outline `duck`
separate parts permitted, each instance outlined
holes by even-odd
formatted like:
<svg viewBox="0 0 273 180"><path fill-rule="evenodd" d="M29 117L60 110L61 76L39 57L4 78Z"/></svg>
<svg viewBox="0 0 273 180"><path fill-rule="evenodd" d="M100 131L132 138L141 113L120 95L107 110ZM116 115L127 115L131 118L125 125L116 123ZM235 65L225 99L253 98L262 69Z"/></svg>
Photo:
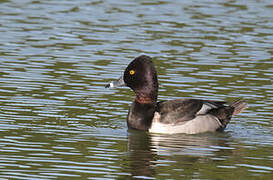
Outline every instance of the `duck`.
<svg viewBox="0 0 273 180"><path fill-rule="evenodd" d="M130 107L127 116L127 123L128 129L132 129L151 132L149 133L174 134L180 133L189 134L196 134L201 133L223 131L230 121L233 115L236 115L243 111L247 107L247 103L243 99L238 99L230 103L224 101L208 100L188 98L181 98L170 100L157 101L158 95L158 81L157 72L153 63L152 58L146 55L140 55L131 62L124 71L122 76L116 80L109 83L104 87L109 88L114 88L122 86L126 86L133 90L135 94L135 98Z"/></svg>

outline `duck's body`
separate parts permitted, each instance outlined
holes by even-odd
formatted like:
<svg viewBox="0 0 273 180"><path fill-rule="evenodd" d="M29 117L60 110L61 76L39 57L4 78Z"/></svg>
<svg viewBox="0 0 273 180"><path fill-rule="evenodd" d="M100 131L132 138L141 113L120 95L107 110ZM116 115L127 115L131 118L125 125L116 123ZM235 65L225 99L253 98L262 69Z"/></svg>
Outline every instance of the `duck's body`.
<svg viewBox="0 0 273 180"><path fill-rule="evenodd" d="M111 83L106 87L114 87L118 85L125 84L135 91L136 97L130 108L127 118L127 124L129 128L148 131L154 133L163 133L168 134L181 133L194 134L208 132L221 131L225 129L232 116L239 113L248 106L241 100L235 102L229 105L225 105L226 102L221 101L217 101L194 99L182 99L157 102L158 84L156 71L150 57L142 55L134 59L128 66L125 71L123 76L117 81Z"/></svg>

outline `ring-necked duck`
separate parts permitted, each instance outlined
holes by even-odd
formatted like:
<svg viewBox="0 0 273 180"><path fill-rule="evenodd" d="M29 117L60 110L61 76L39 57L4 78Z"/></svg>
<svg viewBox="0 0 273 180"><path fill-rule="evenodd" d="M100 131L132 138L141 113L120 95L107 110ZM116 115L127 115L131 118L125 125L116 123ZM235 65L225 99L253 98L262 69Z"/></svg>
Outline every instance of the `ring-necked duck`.
<svg viewBox="0 0 273 180"><path fill-rule="evenodd" d="M242 100L238 100L228 105L225 105L226 102L222 101L205 100L197 99L181 99L157 102L158 90L158 83L156 70L149 56L141 55L133 60L126 68L123 75L116 81L114 81L106 85L106 88L126 85L132 89L135 93L136 97L130 108L127 118L127 122L128 128L131 128L139 130L146 130L153 133L165 133L169 134L180 133L194 134L198 133L220 131L224 130L229 122L232 116L237 114L244 110L248 105Z"/></svg>

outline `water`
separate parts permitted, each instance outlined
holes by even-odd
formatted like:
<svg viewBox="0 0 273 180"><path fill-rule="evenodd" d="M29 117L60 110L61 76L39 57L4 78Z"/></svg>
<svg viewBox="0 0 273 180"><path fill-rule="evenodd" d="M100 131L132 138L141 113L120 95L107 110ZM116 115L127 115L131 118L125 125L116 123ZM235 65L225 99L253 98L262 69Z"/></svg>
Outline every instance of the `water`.
<svg viewBox="0 0 273 180"><path fill-rule="evenodd" d="M273 3L269 0L258 1L254 0L214 1L141 1L125 0L91 1L85 0L73 1L63 0L59 1L1 0L0 5L0 138L0 179L174 179L273 179L273 135L272 131L273 93L272 77L273 73L273 53L272 49L273 35ZM158 71L160 84L159 99L163 100L184 97L189 97L231 101L239 97L244 98L249 104L249 108L240 115L233 119L224 133L212 133L196 135L163 135L134 131L127 131L125 120L129 106L133 98L133 93L127 88L111 90L103 88L105 84L119 77L123 70L132 59L141 54L151 55Z"/></svg>

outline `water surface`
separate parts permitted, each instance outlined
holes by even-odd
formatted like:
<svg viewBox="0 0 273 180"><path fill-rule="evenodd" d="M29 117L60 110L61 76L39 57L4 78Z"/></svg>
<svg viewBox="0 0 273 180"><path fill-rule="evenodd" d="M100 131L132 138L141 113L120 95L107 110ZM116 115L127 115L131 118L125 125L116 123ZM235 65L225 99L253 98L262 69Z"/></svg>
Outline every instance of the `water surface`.
<svg viewBox="0 0 273 180"><path fill-rule="evenodd" d="M0 150L0 179L131 179L135 178L146 179L271 179L273 170L273 135L272 131L273 91L272 79L273 73L273 53L272 49L273 35L273 3L269 0L227 1L206 1L202 0L186 1L146 1L120 0L94 1L82 0L76 1L60 0L41 1L29 0L0 0ZM132 59L141 54L151 55L158 71L160 85L159 100L189 97L231 101L243 97L249 104L249 108L240 115L233 119L224 133L212 133L196 135L164 135L133 131L127 131L126 122L127 111L135 95L127 88L111 90L103 88L106 83L120 76L123 70Z"/></svg>

